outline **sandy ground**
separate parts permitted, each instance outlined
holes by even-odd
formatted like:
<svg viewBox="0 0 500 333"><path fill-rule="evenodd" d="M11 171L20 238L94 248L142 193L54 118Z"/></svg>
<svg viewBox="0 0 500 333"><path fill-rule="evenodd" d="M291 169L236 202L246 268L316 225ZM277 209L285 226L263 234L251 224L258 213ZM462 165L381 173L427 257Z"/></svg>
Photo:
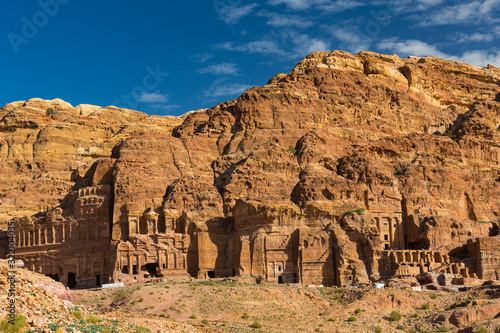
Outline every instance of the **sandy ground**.
<svg viewBox="0 0 500 333"><path fill-rule="evenodd" d="M454 292L420 292L398 289L377 290L369 287L361 289L309 288L282 285L260 284L241 284L233 282L213 281L199 281L197 282L172 282L127 286L122 288L86 290L76 291L78 303L106 317L111 316L149 328L154 332L160 323L184 324L195 331L208 332L378 332L426 332L459 331L452 326L446 327L434 323L434 318L439 314L449 312L452 305L465 302L470 307L475 307L469 300L485 300L480 302L492 302L497 296L489 295L484 291ZM499 318L487 322L474 324L469 332L474 332L479 324L489 328L489 332L496 332L495 327L500 325ZM398 321L391 321L390 315L393 310L399 312L402 318Z"/></svg>

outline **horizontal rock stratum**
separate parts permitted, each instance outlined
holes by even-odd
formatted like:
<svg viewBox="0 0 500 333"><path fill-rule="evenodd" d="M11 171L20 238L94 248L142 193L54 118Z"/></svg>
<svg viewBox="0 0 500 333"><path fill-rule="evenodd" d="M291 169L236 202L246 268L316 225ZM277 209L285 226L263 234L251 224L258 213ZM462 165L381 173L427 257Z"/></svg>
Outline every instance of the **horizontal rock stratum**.
<svg viewBox="0 0 500 333"><path fill-rule="evenodd" d="M436 58L407 58L363 52L356 55L338 51L313 53L302 60L289 74L277 74L265 86L251 88L237 99L178 117L149 116L140 112L112 107L72 106L61 100L46 101L37 99L7 104L0 111L0 216L5 224L12 217L16 223L17 253L29 269L51 276L71 287L88 287L110 282L126 282L158 276L169 278L238 277L249 280L331 286L374 282L397 276L416 276L427 272L447 283L468 284L500 279L500 222L500 69L493 66L482 68Z"/></svg>

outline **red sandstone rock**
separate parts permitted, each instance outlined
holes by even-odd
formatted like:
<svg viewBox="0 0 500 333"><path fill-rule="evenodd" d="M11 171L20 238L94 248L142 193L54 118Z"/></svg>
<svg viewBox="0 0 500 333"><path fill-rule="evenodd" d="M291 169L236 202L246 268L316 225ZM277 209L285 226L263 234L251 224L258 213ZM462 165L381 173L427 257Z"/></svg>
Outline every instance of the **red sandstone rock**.
<svg viewBox="0 0 500 333"><path fill-rule="evenodd" d="M0 189L6 191L0 211L16 210L16 217L42 210L46 213L16 219L19 253L29 268L59 278L65 284L91 286L110 281L130 281L159 276L174 278L240 276L267 282L337 285L368 283L387 278L416 276L423 273L444 277L443 285L462 279L499 279L500 149L497 121L500 105L499 70L491 66L483 69L461 63L434 58L406 58L363 52L356 55L338 51L313 53L302 60L289 74L277 74L267 85L250 89L237 99L186 115L183 119L148 116L137 111L83 106L74 108L60 100L16 102L0 108L0 158L9 182Z"/></svg>

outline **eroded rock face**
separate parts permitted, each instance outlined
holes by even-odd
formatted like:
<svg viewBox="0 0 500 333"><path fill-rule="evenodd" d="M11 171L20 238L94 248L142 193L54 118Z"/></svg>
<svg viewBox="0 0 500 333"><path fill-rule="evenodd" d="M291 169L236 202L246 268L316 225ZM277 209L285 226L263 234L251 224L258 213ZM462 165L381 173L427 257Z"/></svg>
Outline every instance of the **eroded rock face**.
<svg viewBox="0 0 500 333"><path fill-rule="evenodd" d="M183 120L149 116L135 111L85 106L73 108L61 101L33 100L9 104L0 110L0 155L12 177L22 177L26 185L23 194L49 187L55 192L41 197L62 200L58 209L20 220L17 237L24 240L18 253L31 269L58 276L66 283L73 278L78 287L106 281L132 281L155 275L173 278L239 276L268 282L337 285L367 283L397 276L415 276L425 273L447 276L456 282L474 278L494 280L500 277L498 236L500 208L499 178L500 72L494 67L481 68L435 58L406 58L362 52L357 55L336 51L311 53L288 74L278 74L265 86L252 88L233 101L188 114ZM48 263L66 256L61 249L72 241L83 249L91 239L101 245L92 258L67 268ZM88 239L73 238L72 231L59 231L63 225L73 230L87 230ZM77 141L68 134L76 128L84 130ZM56 180L44 177L42 171L63 175ZM79 170L66 167L77 160ZM41 179L26 177L39 171ZM49 117L43 108L54 108ZM19 186L15 178L10 186Z"/></svg>

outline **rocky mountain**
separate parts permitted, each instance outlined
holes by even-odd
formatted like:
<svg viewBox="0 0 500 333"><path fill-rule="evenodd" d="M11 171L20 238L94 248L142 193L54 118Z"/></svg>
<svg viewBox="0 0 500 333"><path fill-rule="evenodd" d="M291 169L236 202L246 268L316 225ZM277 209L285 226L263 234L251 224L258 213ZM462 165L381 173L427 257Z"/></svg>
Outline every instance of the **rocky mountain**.
<svg viewBox="0 0 500 333"><path fill-rule="evenodd" d="M438 277L443 284L471 284L500 279L499 251L500 179L500 69L493 66L482 68L430 57L407 58L363 52L356 55L338 51L314 53L301 60L289 74L277 74L265 86L249 89L236 100L188 114L184 118L148 116L143 113L111 107L72 106L60 100L46 101L36 99L8 104L0 109L1 215L4 220L15 217L18 255L30 269L53 277L74 288L110 282L141 280L150 276L177 278L237 277L259 281L324 285L363 284L399 276Z"/></svg>

